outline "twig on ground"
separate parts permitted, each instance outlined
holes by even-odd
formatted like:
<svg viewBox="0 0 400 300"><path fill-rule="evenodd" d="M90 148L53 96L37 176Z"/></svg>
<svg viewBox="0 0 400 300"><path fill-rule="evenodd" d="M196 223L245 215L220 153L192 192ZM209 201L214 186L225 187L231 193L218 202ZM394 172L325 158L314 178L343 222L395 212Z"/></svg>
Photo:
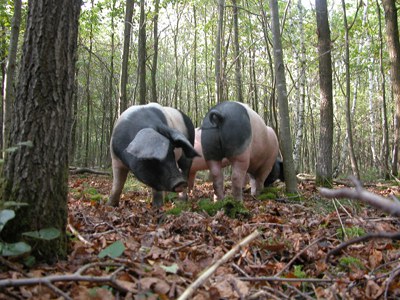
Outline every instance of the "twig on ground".
<svg viewBox="0 0 400 300"><path fill-rule="evenodd" d="M346 280L334 279L330 279L310 278L286 278L273 276L267 277L260 276L262 277L238 277L238 279L244 281L259 282L266 281L271 282L275 281L282 282L302 282L321 283L336 283L334 282L350 283Z"/></svg>
<svg viewBox="0 0 400 300"><path fill-rule="evenodd" d="M349 246L350 245L370 240L371 239L378 239L383 238L387 239L400 240L400 232L396 233L392 233L380 232L378 233L370 233L361 237L355 238L351 240L342 243L334 249L329 252L328 253L325 260L327 262L329 262L330 256L336 255L337 254L343 249Z"/></svg>
<svg viewBox="0 0 400 300"><path fill-rule="evenodd" d="M323 237L316 240L304 248L293 257L284 267L284 268L279 271L274 277L279 277L284 271L288 269L297 258L309 248L316 244L325 239L325 237Z"/></svg>
<svg viewBox="0 0 400 300"><path fill-rule="evenodd" d="M297 288L294 286L290 284L285 283L286 288L292 290L300 296L302 300L303 299L313 300L315 299L302 292Z"/></svg>
<svg viewBox="0 0 400 300"><path fill-rule="evenodd" d="M231 258L233 257L235 253L259 236L260 232L256 230L237 244L220 259L202 273L202 275L197 278L193 283L188 286L186 290L182 293L178 300L182 300L189 299L198 287L200 287L204 282L206 280L216 271L218 267L225 263Z"/></svg>
<svg viewBox="0 0 400 300"><path fill-rule="evenodd" d="M391 272L391 274L386 283L386 286L384 294L384 299L386 300L387 298L388 293L390 285L391 285L391 283L394 279L394 278L400 274L400 267L399 267L395 269Z"/></svg>
<svg viewBox="0 0 400 300"><path fill-rule="evenodd" d="M8 279L0 280L0 288L25 286L38 285L40 284L45 285L52 289L55 293L67 299L71 299L68 295L53 285L51 284L55 282L78 281L84 281L96 283L107 283L111 284L115 288L123 292L130 292L124 286L118 283L118 280L116 280L116 275L126 267L124 265L118 264L111 262L106 263L92 263L85 265L78 269L75 273L71 274L57 275L53 275L42 277L29 278L13 279ZM100 266L117 267L115 271L109 275L105 276L99 276L99 277L88 275L82 275L82 273L91 268L96 266Z"/></svg>
<svg viewBox="0 0 400 300"><path fill-rule="evenodd" d="M81 235L80 234L69 222L67 226L67 227L71 232L73 234L81 241L85 244L88 245L92 246L94 244L92 243L87 240Z"/></svg>

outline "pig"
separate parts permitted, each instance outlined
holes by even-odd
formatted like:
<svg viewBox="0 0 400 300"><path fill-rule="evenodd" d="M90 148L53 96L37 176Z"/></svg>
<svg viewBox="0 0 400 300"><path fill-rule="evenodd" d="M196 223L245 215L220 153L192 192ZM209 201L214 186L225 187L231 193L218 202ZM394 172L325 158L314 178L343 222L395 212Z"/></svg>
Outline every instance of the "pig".
<svg viewBox="0 0 400 300"><path fill-rule="evenodd" d="M110 143L110 149L112 161L113 179L113 185L107 205L118 206L121 193L130 170L138 180L151 187L153 195L152 203L153 207L161 207L163 203L163 191L181 192L186 188L189 171L194 157L198 155L193 146L194 142L194 127L189 117L179 110L169 107L164 107L156 103L132 106L122 113L115 124Z"/></svg>
<svg viewBox="0 0 400 300"><path fill-rule="evenodd" d="M263 120L256 112L246 105L242 103L233 101L227 101L218 104L211 109L209 111L204 118L201 127L201 145L204 158L213 178L214 199L219 200L224 198L224 186L222 169L223 167L223 159L226 158L232 166L232 193L235 200L243 201L242 190L244 181L247 173L249 174L252 195L257 196L263 188L265 182L272 170L276 169L278 175L273 174L269 181L283 176L279 175L281 170L277 161L279 150L279 146L277 137L273 129L265 124Z"/></svg>

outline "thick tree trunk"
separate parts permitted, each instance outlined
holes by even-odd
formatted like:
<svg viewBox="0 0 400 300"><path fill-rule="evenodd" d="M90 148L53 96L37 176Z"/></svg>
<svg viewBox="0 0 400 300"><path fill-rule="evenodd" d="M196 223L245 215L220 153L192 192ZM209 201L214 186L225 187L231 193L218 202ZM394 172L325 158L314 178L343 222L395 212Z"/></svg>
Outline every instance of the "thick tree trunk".
<svg viewBox="0 0 400 300"><path fill-rule="evenodd" d="M284 171L287 192L292 193L297 192L297 181L294 166L291 134L290 129L290 125L288 103L286 85L285 72L283 58L283 51L280 33L279 16L278 5L277 0L270 0L270 5L272 20L273 46L274 52L274 61L276 77L277 92L279 108L280 124L280 133L279 135L281 148L283 157Z"/></svg>
<svg viewBox="0 0 400 300"><path fill-rule="evenodd" d="M5 240L19 241L23 232L50 227L54 227L61 231L61 237L49 242L35 242L34 251L37 256L50 262L66 256L67 246L66 226L67 222L68 162L68 148L71 124L71 109L73 97L78 25L81 0L38 0L29 2L29 10L23 48L24 49L22 58L15 104L15 113L12 119L10 144L17 145L21 142L28 142L32 144L22 145L9 155L5 163L2 201L14 201L28 204L28 206L18 209L16 218L7 224L2 233Z"/></svg>
<svg viewBox="0 0 400 300"><path fill-rule="evenodd" d="M11 110L15 95L14 87L16 63L17 50L18 46L18 39L20 31L21 15L21 7L22 5L21 0L14 0L14 13L11 26L10 42L9 47L8 59L7 61L5 78L3 96L4 94L3 109L3 132L2 136L3 138L2 145L4 150L9 147L8 143L9 137L9 132L11 121Z"/></svg>
<svg viewBox="0 0 400 300"><path fill-rule="evenodd" d="M385 13L386 35L387 33L388 48L391 66L391 78L394 101L396 107L394 124L395 126L394 138L392 156L392 174L397 177L398 173L398 163L400 136L400 51L399 30L398 25L396 3L392 0L382 0Z"/></svg>
<svg viewBox="0 0 400 300"><path fill-rule="evenodd" d="M119 115L128 108L127 89L128 75L129 55L130 43L132 28L132 20L133 16L134 0L126 0L125 15L124 32L123 51L122 56L121 71L119 93L120 93L119 97L118 106L118 115Z"/></svg>
<svg viewBox="0 0 400 300"><path fill-rule="evenodd" d="M319 149L316 166L316 181L317 185L331 186L332 182L332 158L333 136L333 106L332 81L331 41L326 0L316 0L316 10L318 41L319 67L320 85L320 126Z"/></svg>

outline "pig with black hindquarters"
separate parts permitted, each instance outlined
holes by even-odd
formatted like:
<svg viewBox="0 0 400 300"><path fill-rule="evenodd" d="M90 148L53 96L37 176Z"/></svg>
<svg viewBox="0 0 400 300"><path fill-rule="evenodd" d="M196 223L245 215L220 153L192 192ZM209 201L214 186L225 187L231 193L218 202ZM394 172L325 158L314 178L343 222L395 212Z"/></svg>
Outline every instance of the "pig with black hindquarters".
<svg viewBox="0 0 400 300"><path fill-rule="evenodd" d="M203 155L203 151L201 145L201 132L202 132L201 128L195 128L195 138L194 147L196 151L199 155L193 159L192 165L190 169L188 181L188 193L194 189L194 184L197 171L208 170L207 163ZM279 179L280 181L284 182L283 165L282 161L277 157L271 171L268 175L264 182L264 187L271 186L275 181ZM223 158L221 167L223 168L231 164L227 158ZM180 197L184 199L187 197L186 194L181 194ZM244 186L247 181L247 177L244 182Z"/></svg>
<svg viewBox="0 0 400 300"><path fill-rule="evenodd" d="M269 184L279 178L283 180L282 163L278 160L279 146L277 137L273 129L265 124L262 118L253 110L243 103L231 101L227 101L219 104L210 109L204 118L201 128L201 145L204 158L213 178L214 198L219 200L224 198L224 186L222 169L224 165L223 158L227 159L232 166L232 190L233 198L240 201L243 199L242 192L243 185L247 172L250 176L251 194L254 196L258 195L263 188L265 183ZM271 178L267 178L271 173Z"/></svg>
<svg viewBox="0 0 400 300"><path fill-rule="evenodd" d="M113 185L107 205L118 206L121 193L130 170L141 181L152 188L153 196L152 205L159 208L163 203L163 191L182 192L187 186L187 180L193 157L198 155L193 147L194 141L194 127L192 122L185 114L178 110L170 107L164 107L156 103L133 106L124 111L115 123L110 144L113 174Z"/></svg>

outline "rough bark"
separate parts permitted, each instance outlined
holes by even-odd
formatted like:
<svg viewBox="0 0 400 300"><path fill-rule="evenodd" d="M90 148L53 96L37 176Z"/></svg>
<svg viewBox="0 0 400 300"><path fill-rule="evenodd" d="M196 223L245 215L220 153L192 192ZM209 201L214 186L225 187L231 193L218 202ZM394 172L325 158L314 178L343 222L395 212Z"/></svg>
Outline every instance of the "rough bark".
<svg viewBox="0 0 400 300"><path fill-rule="evenodd" d="M21 240L21 233L53 226L61 231L61 236L54 241L34 243L34 254L50 262L66 256L67 246L66 226L67 222L68 162L68 148L71 123L71 109L73 98L78 22L81 0L37 0L28 2L29 9L16 96L14 114L12 120L10 144L15 145L21 142L31 141L32 146L22 145L8 156L3 173L4 180L2 184L2 201L28 202L28 206L18 209L16 218L7 224L1 234L5 241Z"/></svg>
<svg viewBox="0 0 400 300"><path fill-rule="evenodd" d="M283 158L285 182L286 182L286 192L293 193L297 191L297 181L294 166L291 134L290 129L290 124L288 104L287 93L283 55L283 51L280 33L279 14L277 0L270 0L270 5L272 20L273 47L274 51L274 62L276 78L277 94L279 107L280 127L280 144Z"/></svg>
<svg viewBox="0 0 400 300"><path fill-rule="evenodd" d="M153 56L152 66L151 73L151 83L152 81L151 92L152 95L151 100L153 102L158 102L157 89L156 75L157 75L158 53L158 45L159 41L158 30L159 5L159 0L155 0L155 9L153 21L153 37L154 41L153 50L154 51Z"/></svg>
<svg viewBox="0 0 400 300"><path fill-rule="evenodd" d="M223 30L224 16L224 12L225 0L218 0L218 25L216 42L215 57L215 99L217 103L222 101L223 90L222 75L222 48Z"/></svg>
<svg viewBox="0 0 400 300"><path fill-rule="evenodd" d="M237 4L236 0L232 0L233 8L233 13L234 35L234 39L235 61L235 75L237 99L236 100L240 102L243 102L242 81L240 52L239 39L238 11Z"/></svg>
<svg viewBox="0 0 400 300"><path fill-rule="evenodd" d="M320 95L320 126L319 149L316 166L316 181L317 185L331 186L332 182L332 158L333 136L333 106L332 81L331 41L330 32L328 19L327 4L326 0L316 0L316 14L317 22L318 42Z"/></svg>
<svg viewBox="0 0 400 300"><path fill-rule="evenodd" d="M393 145L392 156L392 174L397 177L398 173L398 156L400 137L400 51L399 30L398 25L396 3L392 0L382 0L385 13L385 19L388 49L391 67L390 70L391 79L394 102L396 107L394 123L395 128Z"/></svg>

